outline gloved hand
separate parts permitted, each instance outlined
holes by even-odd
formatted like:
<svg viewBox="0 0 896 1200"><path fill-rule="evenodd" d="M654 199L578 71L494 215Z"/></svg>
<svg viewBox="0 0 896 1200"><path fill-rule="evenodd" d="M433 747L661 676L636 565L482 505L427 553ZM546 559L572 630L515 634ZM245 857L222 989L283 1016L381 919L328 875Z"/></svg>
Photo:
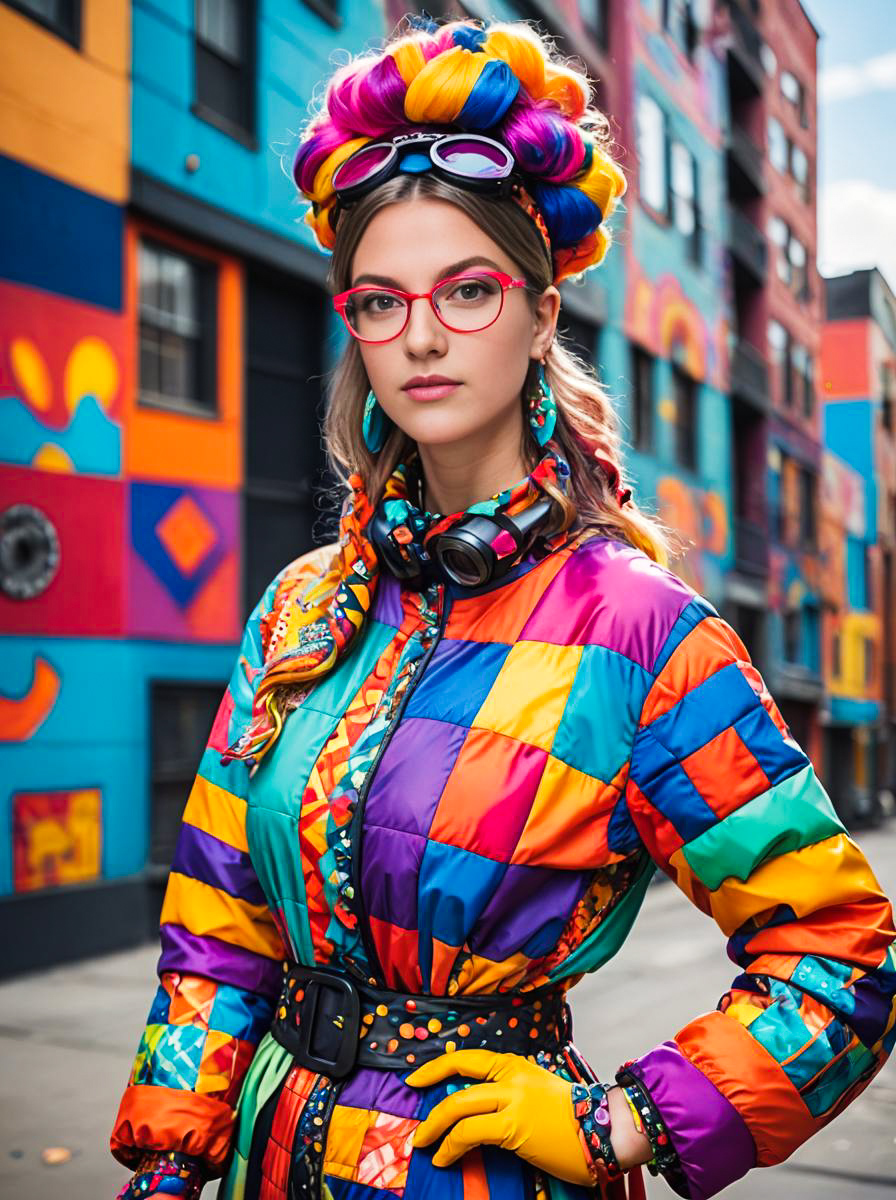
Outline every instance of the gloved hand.
<svg viewBox="0 0 896 1200"><path fill-rule="evenodd" d="M439 1103L415 1131L414 1146L426 1146L447 1134L431 1160L435 1166L449 1166L474 1147L485 1144L504 1147L557 1179L585 1186L593 1185L594 1177L586 1160L572 1101L572 1083L517 1054L472 1049L446 1054L421 1066L407 1077L406 1082L413 1087L427 1087L458 1075L484 1082L452 1093Z"/></svg>
<svg viewBox="0 0 896 1200"><path fill-rule="evenodd" d="M157 1196L176 1197L180 1200L198 1200L205 1178L201 1161L188 1155L177 1153L147 1152L141 1159L132 1178L117 1195L116 1200L141 1200L145 1197Z"/></svg>

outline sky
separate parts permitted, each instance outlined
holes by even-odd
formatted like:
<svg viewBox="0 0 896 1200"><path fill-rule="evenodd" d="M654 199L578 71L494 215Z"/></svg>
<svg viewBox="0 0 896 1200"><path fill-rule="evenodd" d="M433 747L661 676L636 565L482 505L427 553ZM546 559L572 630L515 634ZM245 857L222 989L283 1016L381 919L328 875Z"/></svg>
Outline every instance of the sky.
<svg viewBox="0 0 896 1200"><path fill-rule="evenodd" d="M896 0L801 0L819 34L818 266L822 275L842 274L856 268L877 266L896 292Z"/></svg>

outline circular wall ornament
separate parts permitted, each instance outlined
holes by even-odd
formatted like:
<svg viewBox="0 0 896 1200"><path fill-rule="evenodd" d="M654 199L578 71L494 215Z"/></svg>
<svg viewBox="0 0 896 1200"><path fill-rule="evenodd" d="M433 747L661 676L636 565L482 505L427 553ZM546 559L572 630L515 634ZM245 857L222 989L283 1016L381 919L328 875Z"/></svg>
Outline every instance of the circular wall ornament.
<svg viewBox="0 0 896 1200"><path fill-rule="evenodd" d="M29 600L41 595L48 587L58 571L60 560L60 546L57 531L47 516L40 510L28 504L16 504L0 512L0 591L14 600Z"/></svg>

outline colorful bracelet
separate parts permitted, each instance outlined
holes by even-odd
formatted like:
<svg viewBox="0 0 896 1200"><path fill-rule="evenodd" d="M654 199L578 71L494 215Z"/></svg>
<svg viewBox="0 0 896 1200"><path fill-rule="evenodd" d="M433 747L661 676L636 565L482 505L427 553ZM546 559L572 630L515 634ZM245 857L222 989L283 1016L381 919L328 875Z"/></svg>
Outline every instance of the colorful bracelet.
<svg viewBox="0 0 896 1200"><path fill-rule="evenodd" d="M589 1084L572 1083L572 1099L574 1114L578 1122L580 1139L590 1171L596 1184L603 1185L620 1179L623 1174L610 1138L611 1124L606 1088L600 1083Z"/></svg>
<svg viewBox="0 0 896 1200"><path fill-rule="evenodd" d="M143 1197L159 1194L176 1197L180 1200L198 1200L205 1180L200 1159L177 1152L148 1151L139 1159L133 1177L121 1190L115 1200L139 1200Z"/></svg>
<svg viewBox="0 0 896 1200"><path fill-rule="evenodd" d="M660 1113L646 1089L628 1069L635 1060L630 1060L623 1064L616 1075L617 1083L621 1086L632 1109L640 1116L643 1132L651 1147L652 1157L646 1164L649 1173L655 1176L662 1175L664 1179L678 1195L689 1197L689 1188L676 1151Z"/></svg>

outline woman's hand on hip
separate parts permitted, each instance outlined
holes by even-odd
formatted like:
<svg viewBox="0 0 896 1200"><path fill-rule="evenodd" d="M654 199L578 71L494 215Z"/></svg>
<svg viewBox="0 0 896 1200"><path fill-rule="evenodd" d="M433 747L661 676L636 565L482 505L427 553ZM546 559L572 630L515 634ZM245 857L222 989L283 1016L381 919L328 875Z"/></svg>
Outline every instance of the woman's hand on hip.
<svg viewBox="0 0 896 1200"><path fill-rule="evenodd" d="M572 1083L517 1054L472 1049L446 1054L414 1070L405 1081L413 1087L428 1087L455 1076L482 1081L448 1095L431 1112L415 1131L414 1146L427 1146L446 1135L432 1159L434 1166L447 1167L476 1146L495 1145L513 1152L554 1177L585 1186L593 1184L593 1176L586 1160L572 1101Z"/></svg>

